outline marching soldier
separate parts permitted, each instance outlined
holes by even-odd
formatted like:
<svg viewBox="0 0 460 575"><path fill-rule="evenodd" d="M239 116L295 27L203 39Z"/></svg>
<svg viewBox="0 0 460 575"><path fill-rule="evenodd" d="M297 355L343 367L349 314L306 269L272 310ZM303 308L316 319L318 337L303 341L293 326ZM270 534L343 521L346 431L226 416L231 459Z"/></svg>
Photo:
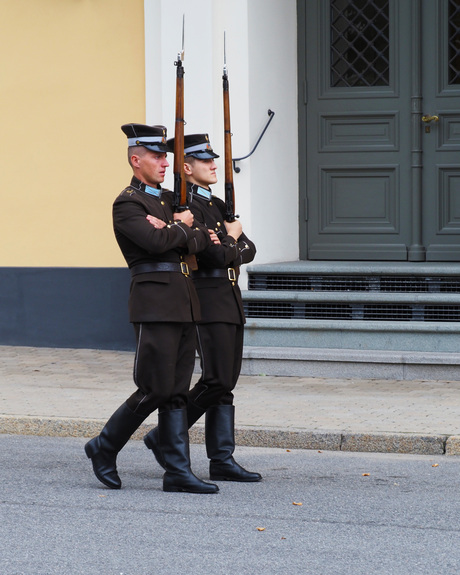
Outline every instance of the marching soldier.
<svg viewBox="0 0 460 575"><path fill-rule="evenodd" d="M163 491L180 491L198 493L216 493L219 487L198 479L190 469L187 403L187 395L195 361L195 321L199 319L199 301L183 255L196 253L211 245L212 241L207 229L194 223L194 215L188 210L173 214L173 194L161 187L168 166L166 130L163 126L147 126L139 124L126 124L121 127L128 139L128 159L133 171L131 183L116 199L113 206L113 222L116 239L132 274L129 302L129 314L135 330L137 344L134 365L134 379L137 389L112 415L99 435L85 445L85 452L91 460L96 477L109 488L119 489L121 484L116 465L117 455L137 428L154 410L158 409L158 444L161 449L165 470L163 481ZM157 226L152 226L146 216L156 219Z"/></svg>
<svg viewBox="0 0 460 575"><path fill-rule="evenodd" d="M243 332L245 320L241 295L238 284L239 266L253 260L257 249L243 232L240 221L225 222L225 203L213 195L209 186L217 182L215 158L220 157L213 152L207 133L185 136L184 152L185 156L185 171L190 209L196 220L217 234L220 243L212 243L197 255L199 269L193 272L193 279L201 305L201 318L197 324L197 347L201 362L201 377L188 395L187 414L189 428L205 413L205 435L207 454L210 460L210 479L249 482L261 481L262 476L258 473L247 471L234 460L233 455L235 449L233 391L240 373L243 348ZM160 440L161 433L158 427L144 437L145 445L152 450L158 462L164 467L166 463ZM170 148L173 141L169 140Z"/></svg>

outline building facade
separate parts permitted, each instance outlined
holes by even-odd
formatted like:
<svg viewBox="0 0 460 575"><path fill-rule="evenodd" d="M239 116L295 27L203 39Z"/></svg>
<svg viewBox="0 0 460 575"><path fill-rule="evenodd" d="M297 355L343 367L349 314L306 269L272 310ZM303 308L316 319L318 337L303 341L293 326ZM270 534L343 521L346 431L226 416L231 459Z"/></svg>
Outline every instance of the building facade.
<svg viewBox="0 0 460 575"><path fill-rule="evenodd" d="M172 135L175 109L175 59L182 46L182 24L184 19L185 133L207 132L219 158L217 195L224 190L222 76L224 44L229 75L233 156L238 159L234 176L237 209L245 230L258 246L257 260L242 277L242 288L247 286L248 346L279 347L281 340L290 347L347 348L325 333L342 333L341 320L357 320L364 331L347 345L362 350L370 340L364 300L358 296L334 317L329 310L351 296L324 294L338 289L322 283L325 274L342 281L344 293L353 291L343 277L365 285L360 292L384 292L368 305L409 306L405 319L419 319L422 305L427 347L435 331L452 334L444 351L452 353L460 314L457 282L460 239L460 3L456 0L109 0L61 1L8 0L1 24L4 56L14 48L15 59L5 58L6 81L2 89L5 167L1 177L4 202L1 218L2 250L0 261L0 344L130 348L134 341L127 320L128 275L111 230L111 202L131 178L120 125L129 122L163 123ZM420 301L409 303L381 287L385 278L398 279L402 291L413 293L405 279L429 286L415 291L432 292L448 277L450 301ZM380 311L373 319L373 332L382 332L381 320L399 321L399 334L415 328L401 329L402 315L383 317ZM424 311L428 305L443 305L445 315L429 316ZM424 351L405 340L401 335L396 347ZM386 349L389 343L376 336L371 350ZM284 293L271 293L276 281L286 282ZM309 310L320 303L325 311L312 316ZM323 301L309 300L320 290ZM171 170L164 185L172 187Z"/></svg>

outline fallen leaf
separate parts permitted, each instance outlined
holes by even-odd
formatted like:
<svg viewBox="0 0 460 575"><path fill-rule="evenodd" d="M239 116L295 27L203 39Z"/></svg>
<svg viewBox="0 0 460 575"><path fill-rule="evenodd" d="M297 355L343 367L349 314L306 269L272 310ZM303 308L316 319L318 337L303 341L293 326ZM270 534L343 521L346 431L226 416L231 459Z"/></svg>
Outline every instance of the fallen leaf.
<svg viewBox="0 0 460 575"><path fill-rule="evenodd" d="M260 531L264 531L265 529L265 527L257 527L257 530Z"/></svg>
<svg viewBox="0 0 460 575"><path fill-rule="evenodd" d="M285 537L281 537L281 540L285 540L287 538Z"/></svg>
<svg viewBox="0 0 460 575"><path fill-rule="evenodd" d="M433 467L437 467L440 465L436 463L431 466Z"/></svg>
<svg viewBox="0 0 460 575"><path fill-rule="evenodd" d="M362 476L370 476L370 474L368 473L363 473Z"/></svg>
<svg viewBox="0 0 460 575"><path fill-rule="evenodd" d="M286 449L286 452L291 452L291 450L290 449Z"/></svg>
<svg viewBox="0 0 460 575"><path fill-rule="evenodd" d="M318 450L318 453L322 453L322 451L320 450Z"/></svg>
<svg viewBox="0 0 460 575"><path fill-rule="evenodd" d="M292 504L297 506L301 506L304 504L300 502L294 502Z"/></svg>

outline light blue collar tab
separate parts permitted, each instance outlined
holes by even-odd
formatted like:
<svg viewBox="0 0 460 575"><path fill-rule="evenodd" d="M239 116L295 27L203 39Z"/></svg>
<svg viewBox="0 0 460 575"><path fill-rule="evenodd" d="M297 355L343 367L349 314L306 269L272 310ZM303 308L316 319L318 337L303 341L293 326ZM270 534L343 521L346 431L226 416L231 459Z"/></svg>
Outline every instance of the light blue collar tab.
<svg viewBox="0 0 460 575"><path fill-rule="evenodd" d="M209 201L210 201L212 196L212 192L201 187L197 187L197 189L196 194L202 197L203 197Z"/></svg>
<svg viewBox="0 0 460 575"><path fill-rule="evenodd" d="M149 186L146 185L145 188L145 192L149 194L159 198L161 196L162 192L161 186L160 188L153 188Z"/></svg>

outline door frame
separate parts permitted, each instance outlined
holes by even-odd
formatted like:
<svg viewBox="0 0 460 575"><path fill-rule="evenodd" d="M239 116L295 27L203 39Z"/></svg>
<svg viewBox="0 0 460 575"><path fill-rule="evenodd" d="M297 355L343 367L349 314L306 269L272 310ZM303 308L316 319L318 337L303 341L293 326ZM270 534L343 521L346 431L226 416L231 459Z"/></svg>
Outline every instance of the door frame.
<svg viewBox="0 0 460 575"><path fill-rule="evenodd" d="M421 20L422 8L422 0L411 0L411 37L408 43L410 51L410 128L411 132L410 169L410 199L411 203L410 214L410 241L407 246L407 260L416 262L426 260L426 250L422 242L422 188L423 184L422 175L422 131L420 125L420 119L423 114L422 105L421 59L422 41L422 24ZM308 260L308 217L307 169L315 169L306 165L308 142L307 110L308 100L307 69L307 37L305 25L307 16L308 5L312 2L317 1L319 5L322 0L297 0L298 38L298 105L299 181L299 250L301 260ZM321 78L316 78L317 82L321 82Z"/></svg>

